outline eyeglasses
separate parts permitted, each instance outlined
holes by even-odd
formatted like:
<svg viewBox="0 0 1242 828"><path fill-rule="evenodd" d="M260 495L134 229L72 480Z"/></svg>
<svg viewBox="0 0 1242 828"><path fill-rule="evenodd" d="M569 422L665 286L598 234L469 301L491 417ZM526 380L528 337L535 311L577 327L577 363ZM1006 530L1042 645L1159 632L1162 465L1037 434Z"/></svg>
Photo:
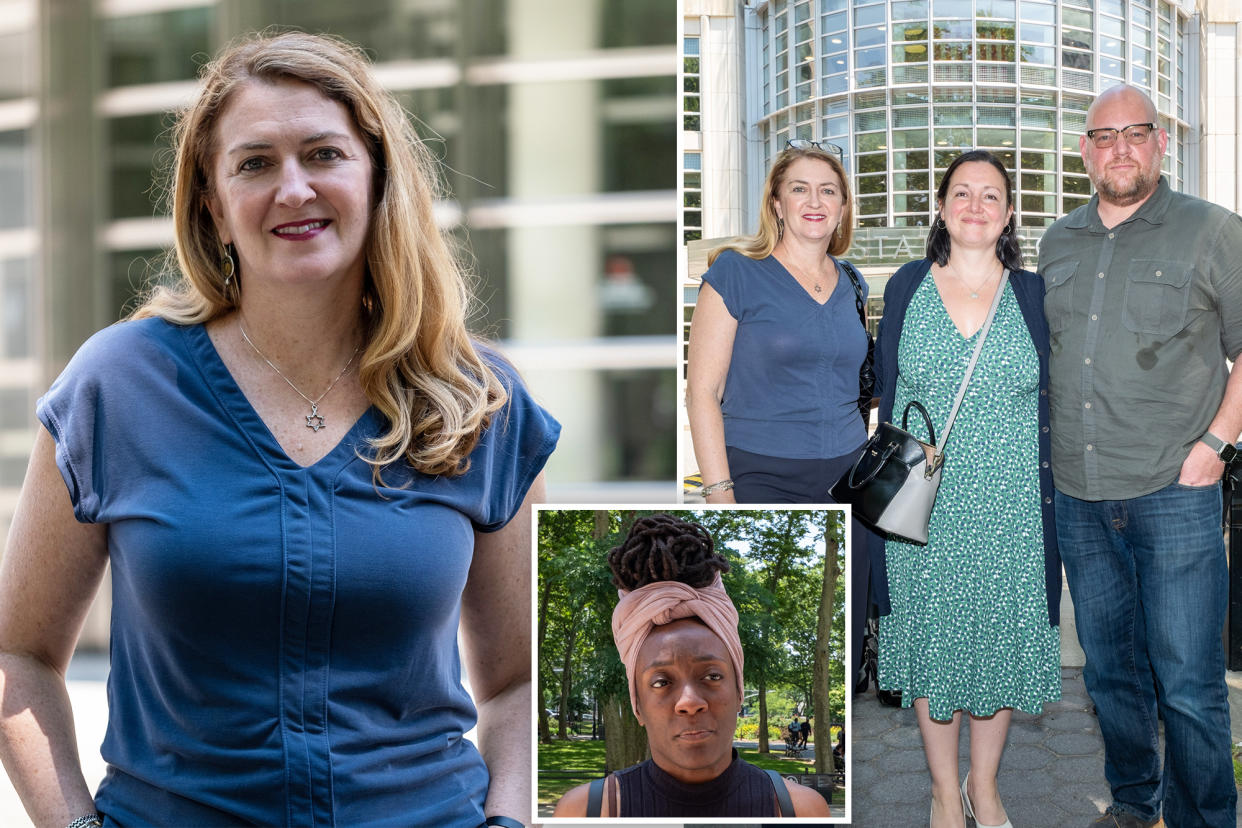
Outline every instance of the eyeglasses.
<svg viewBox="0 0 1242 828"><path fill-rule="evenodd" d="M843 148L836 144L825 141L815 141L807 139L792 139L786 141L786 148L801 149L809 149L814 148L839 157L843 157Z"/></svg>
<svg viewBox="0 0 1242 828"><path fill-rule="evenodd" d="M1086 137L1091 140L1096 148L1106 149L1115 145L1120 136L1131 146L1140 145L1146 142L1151 133L1157 126L1153 123L1139 123L1126 126L1120 129L1112 128L1099 128L1085 131Z"/></svg>

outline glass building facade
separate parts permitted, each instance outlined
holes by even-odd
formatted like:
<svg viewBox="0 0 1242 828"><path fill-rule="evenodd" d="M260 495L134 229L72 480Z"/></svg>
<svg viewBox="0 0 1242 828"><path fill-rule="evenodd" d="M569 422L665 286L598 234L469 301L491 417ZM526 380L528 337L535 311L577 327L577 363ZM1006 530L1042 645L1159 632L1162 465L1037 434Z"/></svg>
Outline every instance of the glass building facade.
<svg viewBox="0 0 1242 828"><path fill-rule="evenodd" d="M1042 228L1089 199L1092 191L1078 149L1087 109L1097 92L1124 81L1149 93L1171 138L1164 169L1174 189L1186 190L1185 12L1165 0L907 0L876 2L836 0L774 0L755 6L754 80L763 112L756 125L763 148L763 167L792 137L824 139L846 148L845 161L857 194L858 225L863 228L925 227L934 213L937 178L956 154L975 147L992 150L1015 175L1017 219L1024 228Z"/></svg>
<svg viewBox="0 0 1242 828"><path fill-rule="evenodd" d="M235 35L273 25L334 33L361 44L375 60L380 77L410 112L419 135L442 161L449 197L437 206L440 223L470 253L479 301L473 329L500 342L542 402L566 425L561 447L548 469L551 496L566 500L666 499L674 476L675 416L674 339L676 236L676 6L666 0L589 0L567 4L533 0L191 0L0 0L0 531L7 525L35 430L33 408L38 396L85 337L120 317L155 275L173 233L163 200L171 111L191 98L199 66Z"/></svg>

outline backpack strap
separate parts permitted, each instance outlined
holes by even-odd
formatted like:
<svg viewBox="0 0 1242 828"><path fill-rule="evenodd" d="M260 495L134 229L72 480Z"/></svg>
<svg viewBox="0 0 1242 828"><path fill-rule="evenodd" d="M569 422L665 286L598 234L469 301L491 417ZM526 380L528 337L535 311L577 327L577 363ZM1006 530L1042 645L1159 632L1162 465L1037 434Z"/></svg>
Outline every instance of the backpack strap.
<svg viewBox="0 0 1242 828"><path fill-rule="evenodd" d="M589 784L588 795L588 802L585 816L591 818L600 817L603 794L604 784L607 777L593 779Z"/></svg>
<svg viewBox="0 0 1242 828"><path fill-rule="evenodd" d="M771 770L765 770L772 783L778 807L778 816L787 817L791 817L796 816L790 795L785 781L777 771Z"/></svg>
<svg viewBox="0 0 1242 828"><path fill-rule="evenodd" d="M610 816L615 817L621 816L619 812L619 782L615 774L610 774L606 779L605 785L608 799Z"/></svg>

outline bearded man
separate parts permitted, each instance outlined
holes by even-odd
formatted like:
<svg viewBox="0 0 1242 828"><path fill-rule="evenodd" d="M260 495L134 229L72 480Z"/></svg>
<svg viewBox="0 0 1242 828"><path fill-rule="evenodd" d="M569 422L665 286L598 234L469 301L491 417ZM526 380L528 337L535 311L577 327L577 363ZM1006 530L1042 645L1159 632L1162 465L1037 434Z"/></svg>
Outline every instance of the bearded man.
<svg viewBox="0 0 1242 828"><path fill-rule="evenodd" d="M1057 534L1086 662L1083 677L1096 709L1105 743L1105 770L1114 801L1094 825L1151 828L1165 818L1169 826L1236 826L1236 806L1222 640L1229 578L1221 528L1222 474L1242 427L1242 370L1231 374L1227 362L1242 353L1242 217L1222 207L1172 191L1159 172L1168 140L1152 102L1142 91L1123 85L1102 92L1089 109L1079 149L1097 195L1051 226L1041 241L1039 264L1046 285L1045 310L1050 327L1050 420ZM1165 721L1163 766L1158 746L1158 719Z"/></svg>

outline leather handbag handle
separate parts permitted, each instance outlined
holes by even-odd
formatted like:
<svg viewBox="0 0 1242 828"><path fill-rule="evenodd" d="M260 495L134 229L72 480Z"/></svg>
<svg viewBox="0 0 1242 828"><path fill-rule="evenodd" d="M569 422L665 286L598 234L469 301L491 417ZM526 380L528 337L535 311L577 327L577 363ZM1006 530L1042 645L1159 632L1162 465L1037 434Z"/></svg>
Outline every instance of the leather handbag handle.
<svg viewBox="0 0 1242 828"><path fill-rule="evenodd" d="M851 468L847 482L849 487L853 489L858 489L872 480L885 465L895 452L897 448L897 443L890 443L881 456L878 462L872 465L870 471L866 474L862 480L856 480L855 476L860 464L856 462Z"/></svg>
<svg viewBox="0 0 1242 828"><path fill-rule="evenodd" d="M928 441L932 446L936 446L936 441L935 434L931 419L925 408L917 401L911 400L907 405L903 413L902 424L902 430L909 432L908 422L908 418L911 408L916 409L924 421L929 437Z"/></svg>

